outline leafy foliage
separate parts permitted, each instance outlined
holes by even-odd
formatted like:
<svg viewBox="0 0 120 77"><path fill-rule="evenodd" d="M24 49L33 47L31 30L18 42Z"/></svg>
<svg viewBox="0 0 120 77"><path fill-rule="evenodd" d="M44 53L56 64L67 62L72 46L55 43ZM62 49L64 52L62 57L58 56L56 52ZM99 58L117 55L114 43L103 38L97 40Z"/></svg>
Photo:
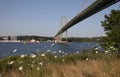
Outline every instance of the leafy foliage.
<svg viewBox="0 0 120 77"><path fill-rule="evenodd" d="M113 10L112 9L111 14L107 15L105 15L105 20L101 22L103 27L104 27L104 30L107 36L107 37L103 39L104 44L103 45L104 48L108 50L109 49L111 48L116 51L120 51L120 10Z"/></svg>

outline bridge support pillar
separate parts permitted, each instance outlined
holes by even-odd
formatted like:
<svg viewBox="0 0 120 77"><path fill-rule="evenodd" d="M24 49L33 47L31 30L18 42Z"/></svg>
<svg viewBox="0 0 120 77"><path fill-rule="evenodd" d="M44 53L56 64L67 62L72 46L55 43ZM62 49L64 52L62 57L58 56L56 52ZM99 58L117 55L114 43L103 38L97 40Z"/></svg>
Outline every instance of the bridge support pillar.
<svg viewBox="0 0 120 77"><path fill-rule="evenodd" d="M55 43L62 43L62 38L61 40L60 36L57 36L53 39L55 39Z"/></svg>

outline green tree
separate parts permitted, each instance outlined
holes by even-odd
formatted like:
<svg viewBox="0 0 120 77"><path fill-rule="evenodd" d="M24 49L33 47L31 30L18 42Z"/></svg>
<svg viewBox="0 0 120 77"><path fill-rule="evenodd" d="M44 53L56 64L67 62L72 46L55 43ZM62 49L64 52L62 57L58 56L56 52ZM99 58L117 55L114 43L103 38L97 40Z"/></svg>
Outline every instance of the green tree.
<svg viewBox="0 0 120 77"><path fill-rule="evenodd" d="M110 14L108 15L103 16L105 17L104 21L101 22L103 27L104 27L104 30L107 36L106 38L103 38L103 45L102 45L106 50L110 50L119 51L120 53L120 10L112 10Z"/></svg>

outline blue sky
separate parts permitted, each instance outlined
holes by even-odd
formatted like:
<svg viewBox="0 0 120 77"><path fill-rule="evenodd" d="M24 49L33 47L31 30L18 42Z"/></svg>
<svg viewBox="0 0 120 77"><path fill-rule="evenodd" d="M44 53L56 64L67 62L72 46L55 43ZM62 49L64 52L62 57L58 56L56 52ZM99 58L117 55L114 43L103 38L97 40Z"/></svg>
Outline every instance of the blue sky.
<svg viewBox="0 0 120 77"><path fill-rule="evenodd" d="M85 8L93 2L96 0L0 0L0 36L5 35L29 35L48 36L56 36L54 35L58 32L60 24L60 20L61 16L66 16L68 20L70 20L79 13ZM115 4L96 14L86 19L72 27L68 30L68 36L71 37L89 37L104 36L105 34L102 26L101 25L101 21L104 20L104 16L105 14L109 14L112 9L120 9L120 2L119 2ZM63 36L65 35L64 33Z"/></svg>

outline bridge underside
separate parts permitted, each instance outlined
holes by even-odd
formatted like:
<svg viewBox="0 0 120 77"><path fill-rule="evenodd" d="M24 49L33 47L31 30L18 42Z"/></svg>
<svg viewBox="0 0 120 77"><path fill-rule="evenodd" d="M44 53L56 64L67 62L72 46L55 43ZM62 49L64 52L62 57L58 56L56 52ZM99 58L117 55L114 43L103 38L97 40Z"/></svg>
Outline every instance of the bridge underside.
<svg viewBox="0 0 120 77"><path fill-rule="evenodd" d="M120 1L120 0L97 0L87 8L80 13L67 23L55 36L55 37L58 36L69 28L73 26L79 22L83 20L96 13L104 9L117 2Z"/></svg>

